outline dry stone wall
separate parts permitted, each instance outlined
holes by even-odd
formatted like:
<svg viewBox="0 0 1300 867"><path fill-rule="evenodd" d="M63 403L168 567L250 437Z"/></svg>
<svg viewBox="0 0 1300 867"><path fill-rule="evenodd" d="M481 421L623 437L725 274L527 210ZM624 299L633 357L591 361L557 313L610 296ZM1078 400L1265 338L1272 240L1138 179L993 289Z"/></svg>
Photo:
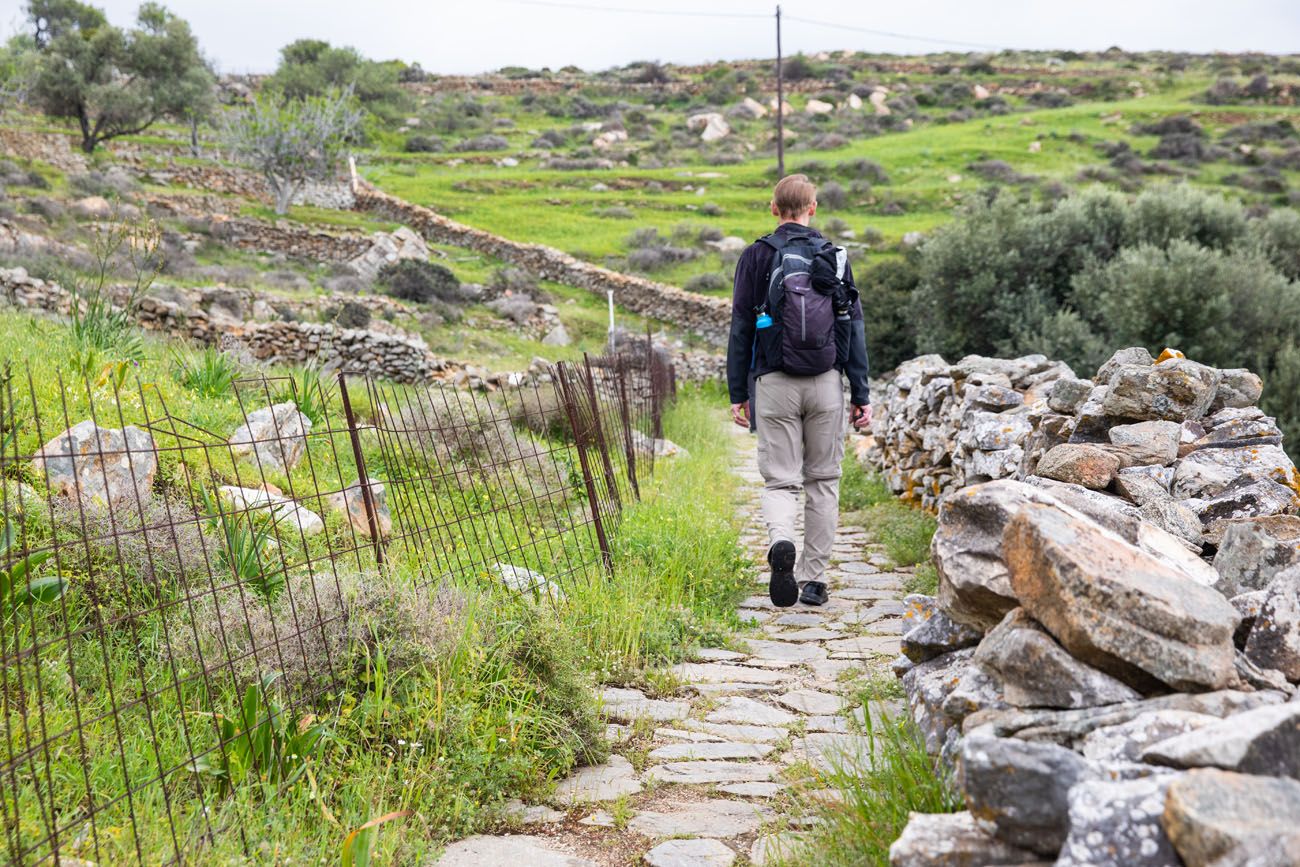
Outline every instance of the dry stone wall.
<svg viewBox="0 0 1300 867"><path fill-rule="evenodd" d="M356 191L357 207L412 227L431 242L464 247L513 264L541 277L584 289L604 297L607 291L613 291L616 304L629 311L667 323L686 332L696 334L717 345L725 344L730 322L730 303L724 299L708 297L642 278L623 274L579 260L561 251L541 245L515 242L457 222L423 207L404 201L364 184Z"/></svg>
<svg viewBox="0 0 1300 867"><path fill-rule="evenodd" d="M1300 485L1275 424L1256 407L1262 384L1250 371L1212 369L1168 351L1158 360L1139 348L1118 351L1091 381L1080 380L1040 356L1012 360L966 359L952 366L933 356L904 364L889 386L875 433L884 440L874 454L899 489L918 479L940 510L932 552L939 579L937 596L911 596L897 672L928 752L954 766L967 811L952 815L915 816L890 850L893 867L1039 863L1149 867L1222 864L1294 865L1300 830Z"/></svg>

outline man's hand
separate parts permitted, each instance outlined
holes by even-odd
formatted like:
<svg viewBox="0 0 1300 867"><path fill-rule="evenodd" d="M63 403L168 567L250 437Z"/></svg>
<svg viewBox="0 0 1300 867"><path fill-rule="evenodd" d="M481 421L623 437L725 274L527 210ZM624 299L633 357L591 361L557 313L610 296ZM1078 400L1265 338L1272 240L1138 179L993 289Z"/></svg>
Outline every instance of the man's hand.
<svg viewBox="0 0 1300 867"><path fill-rule="evenodd" d="M853 405L851 408L850 419L853 426L856 430L862 431L866 430L870 427L872 420L872 409L870 405Z"/></svg>
<svg viewBox="0 0 1300 867"><path fill-rule="evenodd" d="M731 413L733 421L736 425L747 429L750 427L747 402L740 403L731 405Z"/></svg>

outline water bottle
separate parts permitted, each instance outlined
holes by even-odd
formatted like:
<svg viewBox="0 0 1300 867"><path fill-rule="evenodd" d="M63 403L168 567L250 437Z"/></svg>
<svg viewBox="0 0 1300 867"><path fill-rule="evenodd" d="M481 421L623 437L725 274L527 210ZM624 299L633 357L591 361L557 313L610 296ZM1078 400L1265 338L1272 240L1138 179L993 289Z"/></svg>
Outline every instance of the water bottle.
<svg viewBox="0 0 1300 867"><path fill-rule="evenodd" d="M761 312L756 319L756 329L764 329L773 326L773 320L769 314L765 312Z"/></svg>

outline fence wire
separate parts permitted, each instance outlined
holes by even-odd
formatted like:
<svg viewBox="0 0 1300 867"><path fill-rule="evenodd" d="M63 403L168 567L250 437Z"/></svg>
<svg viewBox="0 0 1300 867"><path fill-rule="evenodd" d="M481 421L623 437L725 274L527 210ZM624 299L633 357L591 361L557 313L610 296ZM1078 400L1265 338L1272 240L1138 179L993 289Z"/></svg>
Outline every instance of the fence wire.
<svg viewBox="0 0 1300 867"><path fill-rule="evenodd" d="M320 718L350 673L343 658L352 636L349 588L360 576L399 567L416 576L417 592L435 593L449 582L497 582L553 602L616 569L610 543L624 505L640 496L675 386L672 367L647 344L643 349L556 365L537 381L492 393L354 379L329 382L266 375L237 381L221 409L172 410L158 386L116 378L38 384L31 371L8 368L0 387L0 696L6 749L0 755L0 817L9 864L172 863L199 860L204 841L241 831L221 820L222 806L249 780L289 783L280 749L313 750ZM272 727L285 736L263 742L259 735Z"/></svg>

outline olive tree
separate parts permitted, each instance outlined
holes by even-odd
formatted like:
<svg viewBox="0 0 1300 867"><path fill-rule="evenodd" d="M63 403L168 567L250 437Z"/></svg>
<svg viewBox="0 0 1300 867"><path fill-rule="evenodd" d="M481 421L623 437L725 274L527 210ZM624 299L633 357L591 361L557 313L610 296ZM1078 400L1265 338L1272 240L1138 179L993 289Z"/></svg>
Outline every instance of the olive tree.
<svg viewBox="0 0 1300 867"><path fill-rule="evenodd" d="M213 79L187 23L156 3L146 2L139 7L136 27L128 31L110 25L100 9L73 0L31 0L27 10L39 54L30 96L36 105L51 116L74 118L80 128L82 149L89 154L102 142L116 137L140 133L165 116L186 119L209 104Z"/></svg>
<svg viewBox="0 0 1300 867"><path fill-rule="evenodd" d="M249 106L227 113L222 125L222 138L232 157L261 173L265 178L275 198L276 214L285 214L294 197L308 181L329 179L335 171L361 121L361 114L349 90L324 96L293 100L262 93Z"/></svg>

